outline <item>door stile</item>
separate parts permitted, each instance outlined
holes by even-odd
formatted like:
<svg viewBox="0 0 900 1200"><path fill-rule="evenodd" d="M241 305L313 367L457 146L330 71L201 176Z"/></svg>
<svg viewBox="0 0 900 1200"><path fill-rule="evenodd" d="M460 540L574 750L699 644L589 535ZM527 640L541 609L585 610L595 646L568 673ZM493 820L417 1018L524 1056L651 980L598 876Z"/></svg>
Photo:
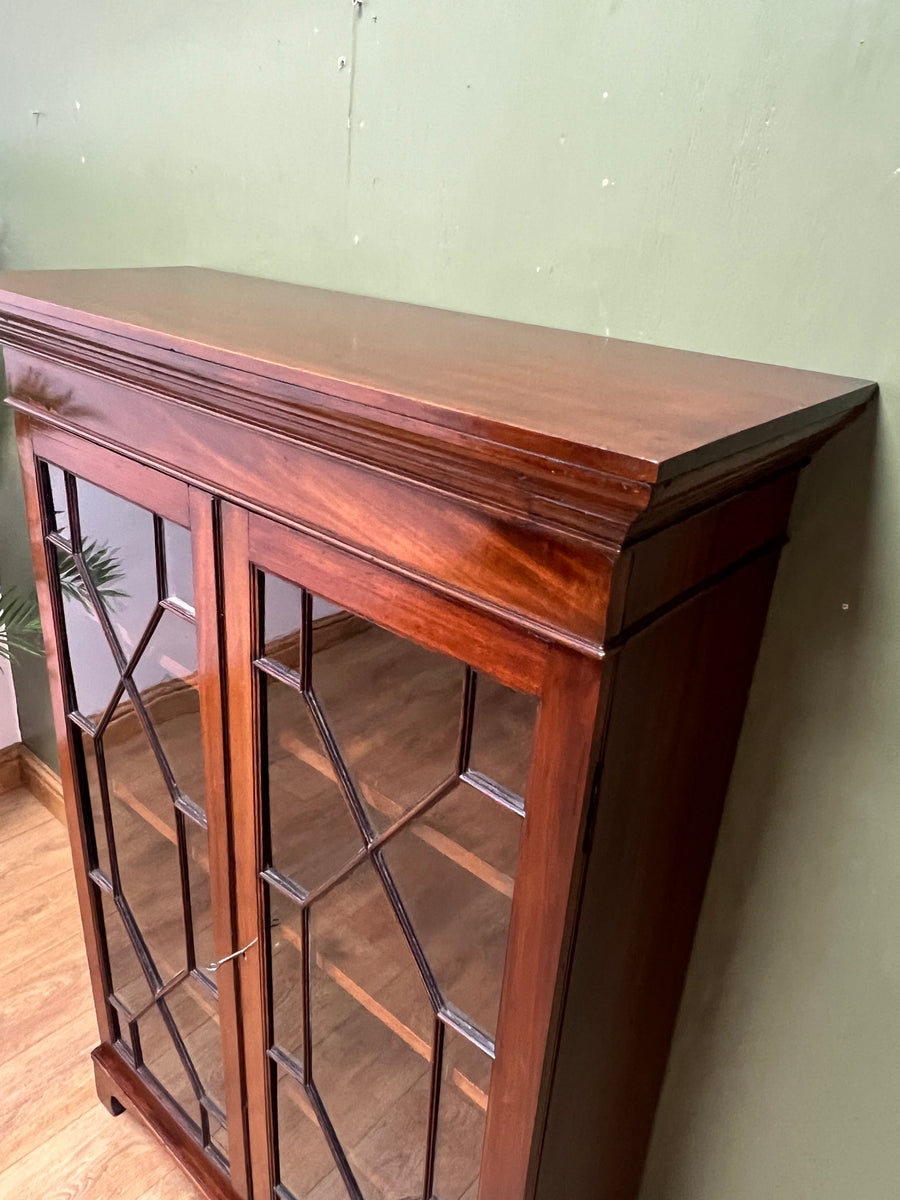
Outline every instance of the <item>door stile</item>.
<svg viewBox="0 0 900 1200"><path fill-rule="evenodd" d="M42 499L30 420L17 412L16 428L33 565L49 677L53 719L62 781L67 828L72 848L80 847L80 852L73 854L73 865L100 1040L111 1044L116 1041L117 1027L106 1000L109 975L100 932L102 919L88 873L88 837L74 776L77 759L72 743L73 733L67 717L62 600L58 588L51 585L53 577L48 560L50 549L44 538L48 530L46 506Z"/></svg>
<svg viewBox="0 0 900 1200"><path fill-rule="evenodd" d="M229 1160L232 1188L245 1200L250 1197L248 1128L244 1091L239 958L232 957L242 946L237 925L234 883L234 847L231 826L231 801L227 757L228 733L225 688L225 655L217 500L193 486L189 491L197 639L198 682L207 795L208 844L215 955L220 964L216 973L227 1107Z"/></svg>
<svg viewBox="0 0 900 1200"><path fill-rule="evenodd" d="M247 948L237 960L240 979L241 1013L252 1195L255 1200L270 1200L274 1177L272 1116L269 1099L268 1016L266 1009L265 908L260 875L262 864L262 823L259 775L256 680L251 664L255 654L254 638L257 625L257 600L249 548L249 519L247 511L224 502L221 507L222 525L222 568L229 733L229 769L231 778L237 936L237 948Z"/></svg>
<svg viewBox="0 0 900 1200"><path fill-rule="evenodd" d="M524 1200L529 1195L540 1145L542 1113L548 1091L546 1071L553 1058L554 1026L558 1019L575 901L583 868L591 793L599 751L597 730L605 663L557 645L548 650L527 798L527 806L511 920L498 1027L497 1052L488 1110L479 1193L480 1200Z"/></svg>

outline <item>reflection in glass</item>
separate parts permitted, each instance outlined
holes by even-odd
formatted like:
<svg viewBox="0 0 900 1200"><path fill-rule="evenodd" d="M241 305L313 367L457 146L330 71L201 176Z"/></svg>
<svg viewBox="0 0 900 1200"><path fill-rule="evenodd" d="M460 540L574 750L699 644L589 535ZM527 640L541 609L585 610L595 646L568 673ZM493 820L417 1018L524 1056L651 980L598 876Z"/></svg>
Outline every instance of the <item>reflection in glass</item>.
<svg viewBox="0 0 900 1200"><path fill-rule="evenodd" d="M98 888L103 914L107 950L113 991L115 998L128 1016L136 1015L150 1002L152 995L147 980L113 899L106 893Z"/></svg>
<svg viewBox="0 0 900 1200"><path fill-rule="evenodd" d="M300 643L300 631L302 616L302 590L269 573L264 578L264 619L263 654L295 672L299 670Z"/></svg>
<svg viewBox="0 0 900 1200"><path fill-rule="evenodd" d="M207 836L206 831L187 817L183 817L183 834L185 839L190 893L190 904L195 963L198 970L215 986L215 972L211 968L217 957L214 944L213 917L210 887Z"/></svg>
<svg viewBox="0 0 900 1200"><path fill-rule="evenodd" d="M216 1001L202 982L189 976L174 988L167 998L169 1010L183 1038L192 1063L205 1094L223 1111L225 1106L223 1065L220 1046L220 1034Z"/></svg>
<svg viewBox="0 0 900 1200"><path fill-rule="evenodd" d="M312 685L347 765L367 805L369 818L376 830L384 830L456 771L464 669L459 663L407 641L346 611L313 619L312 636Z"/></svg>
<svg viewBox="0 0 900 1200"><path fill-rule="evenodd" d="M317 1186L334 1170L335 1160L320 1128L312 1106L303 1088L294 1077L279 1069L274 1097L277 1138L277 1172L280 1181L297 1200L308 1200Z"/></svg>
<svg viewBox="0 0 900 1200"><path fill-rule="evenodd" d="M73 732L75 742L81 746L85 768L88 804L90 811L90 822L93 829L96 849L96 862L92 862L91 867L98 866L108 880L112 878L97 764L94 740L76 727Z"/></svg>
<svg viewBox="0 0 900 1200"><path fill-rule="evenodd" d="M513 691L487 675L480 675L477 682L469 766L473 770L487 776L507 790L524 799L531 754L533 732L538 705L538 698Z"/></svg>
<svg viewBox="0 0 900 1200"><path fill-rule="evenodd" d="M140 693L142 704L159 740L164 758L171 771L179 791L202 808L205 803L199 696L197 685L196 637L193 624L166 610L162 615L133 672L133 679Z"/></svg>
<svg viewBox="0 0 900 1200"><path fill-rule="evenodd" d="M433 1017L428 995L376 874L370 863L363 863L340 885L310 906L310 980L313 1078L339 1140L355 1169L365 1196L408 1196L421 1189L426 1143Z"/></svg>
<svg viewBox="0 0 900 1200"><path fill-rule="evenodd" d="M70 669L75 696L75 708L96 725L113 697L120 678L113 655L96 613L80 586L71 555L56 547L55 552L62 588L63 618Z"/></svg>
<svg viewBox="0 0 900 1200"><path fill-rule="evenodd" d="M157 604L158 598L153 516L150 512L79 478L77 484L83 556L95 564L90 573L127 659L130 656L147 626Z"/></svg>
<svg viewBox="0 0 900 1200"><path fill-rule="evenodd" d="M477 1190L492 1065L492 1060L452 1029L446 1028L444 1035L444 1049L438 1118L433 1192L437 1200L466 1200L471 1188L473 1197Z"/></svg>
<svg viewBox="0 0 900 1200"><path fill-rule="evenodd" d="M362 839L337 781L331 761L315 729L306 701L296 690L270 677L265 677L266 713L268 732L268 815L270 826L271 864L307 891L312 891L336 874L361 849Z"/></svg>
<svg viewBox="0 0 900 1200"><path fill-rule="evenodd" d="M128 693L123 693L102 735L102 742L110 794L129 807L145 821L174 843L176 838L171 794L167 785L161 764L133 702Z"/></svg>
<svg viewBox="0 0 900 1200"><path fill-rule="evenodd" d="M228 1153L229 1155L227 1132L226 1128L222 1125L214 1118L210 1116L209 1120L210 1136L210 1143L212 1147L222 1159L227 1167Z"/></svg>
<svg viewBox="0 0 900 1200"><path fill-rule="evenodd" d="M181 600L184 604L193 607L193 573L190 531L169 521L163 521L168 595Z"/></svg>
<svg viewBox="0 0 900 1200"><path fill-rule="evenodd" d="M445 1000L490 1037L495 1036L509 925L513 887L522 817L461 782L453 792L388 842L383 854Z"/></svg>
<svg viewBox="0 0 900 1200"><path fill-rule="evenodd" d="M194 1123L199 1124L199 1105L193 1083L185 1062L176 1047L176 1042L158 1007L154 1004L138 1021L138 1028L143 1066L170 1097ZM181 1033L176 1024L177 1034Z"/></svg>
<svg viewBox="0 0 900 1200"><path fill-rule="evenodd" d="M181 880L174 829L155 821L147 820L132 792L119 782L119 763L114 753L107 752L107 762L112 794L110 799L117 856L122 890L162 979L166 981L185 969L187 965L182 907Z"/></svg>
<svg viewBox="0 0 900 1200"><path fill-rule="evenodd" d="M58 467L48 463L47 467L51 496L50 501L52 506L51 523L55 531L61 536L67 539L69 538L69 528L68 507L65 489L64 472Z"/></svg>
<svg viewBox="0 0 900 1200"><path fill-rule="evenodd" d="M292 1058L300 1069L303 1056L302 945L302 915L299 906L276 888L268 886L269 914L269 965L271 973L271 986L273 1030L273 1045Z"/></svg>

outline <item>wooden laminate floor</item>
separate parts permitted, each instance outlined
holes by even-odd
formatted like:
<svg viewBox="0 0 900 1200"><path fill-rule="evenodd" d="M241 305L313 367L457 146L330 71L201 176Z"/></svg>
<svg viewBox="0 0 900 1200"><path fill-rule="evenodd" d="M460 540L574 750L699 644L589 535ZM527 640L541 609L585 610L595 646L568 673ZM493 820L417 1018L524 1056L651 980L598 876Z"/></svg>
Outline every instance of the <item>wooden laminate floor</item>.
<svg viewBox="0 0 900 1200"><path fill-rule="evenodd" d="M89 1053L98 1040L65 829L25 790L17 789L0 796L0 1197L32 1200L198 1200L199 1195L152 1135L126 1113L113 1119L96 1098Z"/></svg>

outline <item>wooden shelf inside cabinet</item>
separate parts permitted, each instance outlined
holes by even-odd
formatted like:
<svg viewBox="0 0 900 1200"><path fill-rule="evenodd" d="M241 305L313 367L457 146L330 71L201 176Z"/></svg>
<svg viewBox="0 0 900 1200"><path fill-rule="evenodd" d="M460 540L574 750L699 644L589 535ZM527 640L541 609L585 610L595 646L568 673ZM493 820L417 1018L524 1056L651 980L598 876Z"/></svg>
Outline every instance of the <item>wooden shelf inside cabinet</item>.
<svg viewBox="0 0 900 1200"><path fill-rule="evenodd" d="M149 1124L211 1200L632 1200L637 1193L707 872L797 476L812 452L874 399L874 384L355 297L190 268L0 273L0 335L18 435L70 832L101 1041L94 1055L99 1095L112 1112L124 1105Z"/></svg>

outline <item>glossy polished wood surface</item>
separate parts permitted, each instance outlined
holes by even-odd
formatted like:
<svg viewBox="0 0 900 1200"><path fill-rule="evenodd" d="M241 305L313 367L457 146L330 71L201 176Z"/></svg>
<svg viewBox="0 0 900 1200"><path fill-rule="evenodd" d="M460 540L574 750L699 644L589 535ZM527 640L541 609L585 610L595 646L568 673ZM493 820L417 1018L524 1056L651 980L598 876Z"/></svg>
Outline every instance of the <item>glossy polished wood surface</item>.
<svg viewBox="0 0 900 1200"><path fill-rule="evenodd" d="M156 1129L209 1196L229 1194L216 1150L181 1117L125 1045L111 1000L105 914L114 890L98 867L92 783L82 755L103 706L111 796L151 874L179 847L181 872L167 887L131 886L148 933L181 951L184 898L193 887L196 933L223 958L219 1009L181 1020L228 1111L231 1195L272 1200L635 1200L737 737L798 474L811 452L873 397L874 385L188 269L2 275L0 329L21 448L73 846L103 1044L95 1053L101 1099L126 1102ZM179 527L195 566L192 596L176 587L165 622L190 618L198 633L184 670L125 688L143 711L82 703L104 661L71 638L55 572L68 543L54 527L62 468L152 511L157 557ZM188 799L161 786L152 726ZM300 598L298 619L274 625L276 591ZM185 854L180 843L187 818L211 839ZM180 1083L182 1108L204 1102Z"/></svg>
<svg viewBox="0 0 900 1200"><path fill-rule="evenodd" d="M393 413L596 466L639 480L663 479L756 444L771 433L766 426L779 421L796 433L814 407L825 405L828 416L866 400L873 386L859 381L372 299L196 268L0 273L0 311L30 314L53 327L63 321L82 328L82 336L104 332L274 379L287 379L332 397L353 401L385 416Z"/></svg>

